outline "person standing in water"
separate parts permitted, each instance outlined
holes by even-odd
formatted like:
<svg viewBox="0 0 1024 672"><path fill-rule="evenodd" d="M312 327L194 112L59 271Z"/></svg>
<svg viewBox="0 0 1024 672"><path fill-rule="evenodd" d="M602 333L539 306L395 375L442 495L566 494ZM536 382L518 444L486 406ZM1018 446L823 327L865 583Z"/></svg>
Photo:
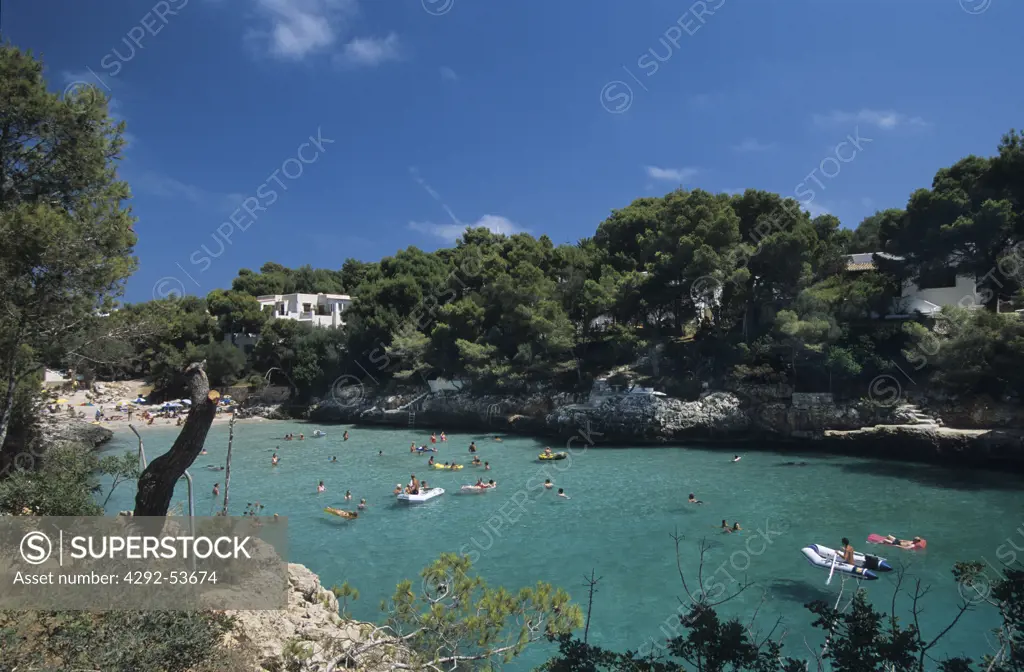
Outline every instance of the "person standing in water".
<svg viewBox="0 0 1024 672"><path fill-rule="evenodd" d="M550 479L546 479L544 485L545 489L550 489L554 486Z"/></svg>
<svg viewBox="0 0 1024 672"><path fill-rule="evenodd" d="M471 442L470 446L469 447L469 452L471 453L475 453L477 452L477 448L475 442Z"/></svg>
<svg viewBox="0 0 1024 672"><path fill-rule="evenodd" d="M349 501L353 498L352 497L350 490L347 490L344 497L345 501Z"/></svg>
<svg viewBox="0 0 1024 672"><path fill-rule="evenodd" d="M365 509L367 505L366 502L365 497L363 500L362 498L358 506L359 509Z"/></svg>
<svg viewBox="0 0 1024 672"><path fill-rule="evenodd" d="M319 483L317 487L317 493L321 493L325 492L326 489L323 481L321 480Z"/></svg>
<svg viewBox="0 0 1024 672"><path fill-rule="evenodd" d="M435 434L431 434L430 438L430 442L431 444L435 444L437 443L437 439Z"/></svg>
<svg viewBox="0 0 1024 672"><path fill-rule="evenodd" d="M272 457L272 466L277 466L279 462L279 458L276 452L275 452Z"/></svg>
<svg viewBox="0 0 1024 672"><path fill-rule="evenodd" d="M721 528L724 534L725 533L729 533L732 531L730 527L725 519L722 520Z"/></svg>
<svg viewBox="0 0 1024 672"><path fill-rule="evenodd" d="M347 441L349 438L349 434L347 430L343 433L343 441Z"/></svg>
<svg viewBox="0 0 1024 672"><path fill-rule="evenodd" d="M447 442L447 438L445 433L442 429L440 436L441 443L442 442Z"/></svg>
<svg viewBox="0 0 1024 672"><path fill-rule="evenodd" d="M219 488L219 483L215 483L213 487L212 496L214 497L218 497L220 493Z"/></svg>

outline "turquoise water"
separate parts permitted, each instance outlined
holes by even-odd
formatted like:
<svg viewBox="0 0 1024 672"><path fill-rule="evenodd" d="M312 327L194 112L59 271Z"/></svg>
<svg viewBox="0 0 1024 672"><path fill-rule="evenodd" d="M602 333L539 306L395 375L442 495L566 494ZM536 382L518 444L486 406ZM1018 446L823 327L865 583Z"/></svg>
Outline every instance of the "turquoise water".
<svg viewBox="0 0 1024 672"><path fill-rule="evenodd" d="M593 570L601 579L593 610L590 641L622 650L670 636L682 592L671 533L683 534L682 557L691 587L696 583L700 539L713 543L705 558L704 580L712 594L735 591L745 579L756 584L719 609L724 615L750 615L762 600L757 624L767 632L781 615L796 655L804 651L803 637L820 642L803 603L816 599L834 601L842 582L837 577L826 587L827 572L808 565L799 548L814 542L836 548L847 535L858 550L871 550L908 565L908 573L931 587L921 620L926 639L937 635L954 613L960 597L949 572L954 560L986 559L996 566L1013 554L1011 543L1024 548L1019 478L997 473L956 471L918 465L825 456L749 452L736 464L725 451L693 448L589 449L576 440L573 459L541 464L536 458L545 441L509 436L500 444L475 434L451 434L436 457L467 465L460 473L426 469L427 455L409 455L410 442L427 443L430 431L321 426L328 438L308 439L317 425L267 421L236 424L231 487L232 514L241 515L247 502L260 500L266 513L288 516L291 560L309 566L328 586L348 580L362 595L351 609L356 618L380 620L379 605L404 577L419 585L418 571L442 552L467 553L487 583L513 589L542 580L566 588L579 603L587 599L583 578ZM966 615L938 649L940 654L979 656L990 651L987 633L999 621L987 606ZM209 452L193 465L198 515L213 511L212 486L225 476L204 466L225 463L228 430L221 425L212 428L206 446ZM447 490L444 496L420 505L399 505L391 494L396 482L407 482L411 473ZM928 551L915 553L864 545L871 532L928 538ZM168 449L176 434L174 427L142 429L150 459ZM864 585L880 610L889 605L894 584L891 573ZM480 476L497 480L500 489L483 494L460 494L458 488ZM356 521L344 521L322 513L326 505L354 510L362 497L369 505ZM134 490L130 483L115 492L107 511L133 508ZM511 667L522 670L543 661L552 649L540 644ZM473 439L493 470L471 467L467 446ZM131 433L117 435L108 450L134 449L138 442ZM741 523L743 533L724 535L717 530L723 518ZM540 486L547 477L572 497L566 501ZM289 432L306 434L304 442L283 442L277 438ZM909 597L897 601L899 614L909 616ZM270 458L277 445L282 464L271 468ZM686 504L690 491L706 503L700 506ZM186 501L184 480L176 492L176 502ZM347 444L340 440L345 428L351 433ZM328 491L315 493L321 479Z"/></svg>

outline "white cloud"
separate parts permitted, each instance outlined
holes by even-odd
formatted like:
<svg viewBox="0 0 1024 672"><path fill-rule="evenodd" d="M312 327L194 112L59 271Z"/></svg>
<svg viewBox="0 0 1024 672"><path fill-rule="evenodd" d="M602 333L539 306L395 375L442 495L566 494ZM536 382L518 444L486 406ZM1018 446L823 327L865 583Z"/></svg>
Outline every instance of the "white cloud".
<svg viewBox="0 0 1024 672"><path fill-rule="evenodd" d="M440 68L440 74L442 79L450 81L458 81L458 76L454 70L449 67L445 66Z"/></svg>
<svg viewBox="0 0 1024 672"><path fill-rule="evenodd" d="M131 184L134 191L157 197L175 200L183 200L201 208L219 211L229 211L237 207L245 198L244 194L232 193L224 193L209 191L193 185L185 183L171 177L148 172L131 178Z"/></svg>
<svg viewBox="0 0 1024 672"><path fill-rule="evenodd" d="M345 65L356 66L366 66L370 67L378 65L384 62L398 60L400 56L399 38L395 33L391 33L387 37L381 38L366 37L353 39L346 45L343 51L338 57L338 62Z"/></svg>
<svg viewBox="0 0 1024 672"><path fill-rule="evenodd" d="M695 168L664 168L653 166L646 166L645 169L648 176L653 179L665 181L670 181L682 184L687 182L699 173L699 170Z"/></svg>
<svg viewBox="0 0 1024 672"><path fill-rule="evenodd" d="M816 203L813 201L808 201L806 202L800 202L801 208L809 213L812 218L815 218L822 215L833 214L829 207L825 206L824 204Z"/></svg>
<svg viewBox="0 0 1024 672"><path fill-rule="evenodd" d="M909 128L922 129L931 125L920 117L912 117L892 110L884 111L864 109L857 112L847 112L835 110L826 115L816 114L812 117L816 126L824 127L848 126L854 124L865 124L884 130L893 130L899 128Z"/></svg>
<svg viewBox="0 0 1024 672"><path fill-rule="evenodd" d="M255 6L264 21L268 23L267 27L250 31L250 36L266 43L272 55L287 60L301 60L309 54L329 48L336 42L339 33L344 31L346 21L357 10L357 0L255 0Z"/></svg>
<svg viewBox="0 0 1024 672"><path fill-rule="evenodd" d="M724 193L732 196L739 195L743 195L747 189L743 188L732 188L730 189L725 189L721 191Z"/></svg>
<svg viewBox="0 0 1024 672"><path fill-rule="evenodd" d="M437 224L429 222L409 222L409 228L413 230L440 238L453 243L464 233L467 228L486 228L496 234L510 235L526 231L503 216L486 214L474 223L468 224L461 223L449 224Z"/></svg>
<svg viewBox="0 0 1024 672"><path fill-rule="evenodd" d="M743 153L762 152L776 148L776 143L762 143L753 138L749 138L734 147L734 151Z"/></svg>

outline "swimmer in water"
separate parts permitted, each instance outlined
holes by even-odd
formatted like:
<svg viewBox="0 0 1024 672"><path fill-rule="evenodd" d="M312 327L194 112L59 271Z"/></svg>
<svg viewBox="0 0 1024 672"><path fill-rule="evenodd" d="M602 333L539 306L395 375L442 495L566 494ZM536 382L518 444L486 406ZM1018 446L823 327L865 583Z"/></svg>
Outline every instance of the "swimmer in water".
<svg viewBox="0 0 1024 672"><path fill-rule="evenodd" d="M301 433L300 433L299 438L300 442L302 440L304 440L304 435Z"/></svg>
<svg viewBox="0 0 1024 672"><path fill-rule="evenodd" d="M496 482L493 480L489 480L488 485L489 488L493 488L496 487Z"/></svg>
<svg viewBox="0 0 1024 672"><path fill-rule="evenodd" d="M348 431L345 431L343 435L343 441L347 441L349 439L349 435Z"/></svg>
<svg viewBox="0 0 1024 672"><path fill-rule="evenodd" d="M699 500L696 499L694 494L690 492L689 496L688 503L695 504L703 504L703 501Z"/></svg>
<svg viewBox="0 0 1024 672"><path fill-rule="evenodd" d="M208 454L207 450L205 448L201 451L200 455L204 455Z"/></svg>
<svg viewBox="0 0 1024 672"><path fill-rule="evenodd" d="M550 479L546 479L544 485L545 489L550 489L554 486Z"/></svg>
<svg viewBox="0 0 1024 672"><path fill-rule="evenodd" d="M323 481L320 481L317 487L317 493L321 493L325 492L326 489Z"/></svg>
<svg viewBox="0 0 1024 672"><path fill-rule="evenodd" d="M362 498L358 506L359 509L365 509L367 505L366 504L366 500Z"/></svg>
<svg viewBox="0 0 1024 672"><path fill-rule="evenodd" d="M432 455L431 455L428 461L428 466L433 466L434 464L434 459Z"/></svg>
<svg viewBox="0 0 1024 672"><path fill-rule="evenodd" d="M738 522L734 522L732 529L733 532L737 532L742 530Z"/></svg>
<svg viewBox="0 0 1024 672"><path fill-rule="evenodd" d="M213 487L212 495L215 497L219 496L219 483L215 483Z"/></svg>
<svg viewBox="0 0 1024 672"><path fill-rule="evenodd" d="M440 436L441 443L442 442L447 442L447 438L445 433L442 429Z"/></svg>
<svg viewBox="0 0 1024 672"><path fill-rule="evenodd" d="M727 522L727 521L723 519L722 521L721 528L724 534L725 533L730 533L731 531L730 527Z"/></svg>
<svg viewBox="0 0 1024 672"><path fill-rule="evenodd" d="M477 452L477 448L475 444L475 442L471 442L470 446L469 447L469 452L471 453L475 453Z"/></svg>
<svg viewBox="0 0 1024 672"><path fill-rule="evenodd" d="M497 436L495 436L494 435L493 440L497 442L502 442L502 439Z"/></svg>
<svg viewBox="0 0 1024 672"><path fill-rule="evenodd" d="M436 444L437 442L437 440L436 435L432 434L431 433L430 440L431 444Z"/></svg>
<svg viewBox="0 0 1024 672"><path fill-rule="evenodd" d="M733 462L737 462L741 460L740 456L736 455L732 461Z"/></svg>
<svg viewBox="0 0 1024 672"><path fill-rule="evenodd" d="M276 455L276 451L272 457L272 466L277 466L279 462L279 458L277 454Z"/></svg>
<svg viewBox="0 0 1024 672"><path fill-rule="evenodd" d="M402 486L399 482L399 484L396 484L396 488L394 489L393 494L397 495L402 494Z"/></svg>
<svg viewBox="0 0 1024 672"><path fill-rule="evenodd" d="M410 448L410 453L415 453L416 451L416 447L415 443L411 443Z"/></svg>
<svg viewBox="0 0 1024 672"><path fill-rule="evenodd" d="M379 456L383 456L383 452L381 449L379 452Z"/></svg>
<svg viewBox="0 0 1024 672"><path fill-rule="evenodd" d="M345 501L350 501L352 498L351 492L348 490L347 490L344 497Z"/></svg>
<svg viewBox="0 0 1024 672"><path fill-rule="evenodd" d="M485 471L486 470L490 470L489 462L484 462Z"/></svg>
<svg viewBox="0 0 1024 672"><path fill-rule="evenodd" d="M559 488L557 495L563 498L570 499L568 495L563 492L565 491L561 488Z"/></svg>
<svg viewBox="0 0 1024 672"><path fill-rule="evenodd" d="M337 458L335 455L331 460L332 463L337 463Z"/></svg>

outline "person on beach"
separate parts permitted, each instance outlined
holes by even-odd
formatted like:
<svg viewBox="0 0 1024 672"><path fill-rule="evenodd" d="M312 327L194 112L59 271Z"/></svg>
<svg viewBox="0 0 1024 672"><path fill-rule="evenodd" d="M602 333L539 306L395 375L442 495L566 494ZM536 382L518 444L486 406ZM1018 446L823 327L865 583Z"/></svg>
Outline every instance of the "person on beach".
<svg viewBox="0 0 1024 672"><path fill-rule="evenodd" d="M550 489L554 486L550 479L546 479L544 485L545 489Z"/></svg>
<svg viewBox="0 0 1024 672"><path fill-rule="evenodd" d="M349 438L349 434L347 430L343 433L343 441L347 441Z"/></svg>
<svg viewBox="0 0 1024 672"><path fill-rule="evenodd" d="M318 485L317 488L317 493L321 493L325 492L326 489L323 481L321 480Z"/></svg>
<svg viewBox="0 0 1024 672"><path fill-rule="evenodd" d="M350 490L347 490L344 497L345 501L349 501L353 498L352 497Z"/></svg>
<svg viewBox="0 0 1024 672"><path fill-rule="evenodd" d="M688 500L688 503L695 504L703 504L703 501L699 500L696 499L694 494L690 492Z"/></svg>
<svg viewBox="0 0 1024 672"><path fill-rule="evenodd" d="M570 499L568 495L564 493L564 489L560 488L559 489L557 495L563 498Z"/></svg>
<svg viewBox="0 0 1024 672"><path fill-rule="evenodd" d="M366 506L366 502L365 497L363 500L362 498L358 506L359 509L365 509L367 505Z"/></svg>

